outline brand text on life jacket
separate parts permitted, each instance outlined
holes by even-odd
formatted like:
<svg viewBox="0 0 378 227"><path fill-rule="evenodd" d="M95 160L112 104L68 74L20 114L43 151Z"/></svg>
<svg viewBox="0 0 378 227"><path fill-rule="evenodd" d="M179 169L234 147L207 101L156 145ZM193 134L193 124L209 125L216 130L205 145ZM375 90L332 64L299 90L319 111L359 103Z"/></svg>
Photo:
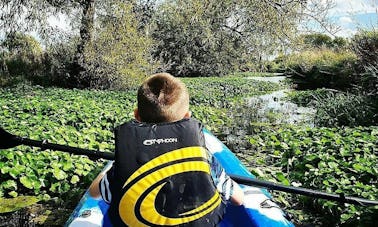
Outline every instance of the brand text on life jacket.
<svg viewBox="0 0 378 227"><path fill-rule="evenodd" d="M144 140L143 143L144 145L148 146L156 144L169 143L177 143L178 141L178 139L176 138L158 138L160 139L156 139Z"/></svg>

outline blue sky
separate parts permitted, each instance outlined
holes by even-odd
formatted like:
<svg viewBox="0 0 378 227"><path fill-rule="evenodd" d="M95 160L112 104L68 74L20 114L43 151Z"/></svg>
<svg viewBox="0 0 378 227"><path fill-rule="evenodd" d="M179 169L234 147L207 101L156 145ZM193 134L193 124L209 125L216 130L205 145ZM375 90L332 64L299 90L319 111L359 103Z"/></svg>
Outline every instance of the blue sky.
<svg viewBox="0 0 378 227"><path fill-rule="evenodd" d="M338 36L349 37L356 33L360 28L369 29L378 29L378 0L334 0L335 4L334 8L330 10L329 16L341 29L335 34Z"/></svg>

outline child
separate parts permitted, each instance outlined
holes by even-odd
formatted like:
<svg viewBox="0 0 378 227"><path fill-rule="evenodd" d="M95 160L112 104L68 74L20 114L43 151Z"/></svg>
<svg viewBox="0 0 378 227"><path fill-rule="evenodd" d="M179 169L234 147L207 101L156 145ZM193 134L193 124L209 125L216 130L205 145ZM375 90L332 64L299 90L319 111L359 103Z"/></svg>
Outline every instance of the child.
<svg viewBox="0 0 378 227"><path fill-rule="evenodd" d="M105 174L99 176L90 187L90 194L94 197L101 195L105 202L110 203L110 207L108 213L113 226L138 226L142 225L155 226L214 226L219 223L225 211L225 202L229 200L237 205L242 205L243 193L239 186L231 180L213 156L206 150L204 137L201 123L191 117L189 109L189 96L186 86L178 79L167 73L160 73L148 77L139 88L137 97L138 105L134 112L135 120L118 126L115 131L115 160L110 170Z"/></svg>

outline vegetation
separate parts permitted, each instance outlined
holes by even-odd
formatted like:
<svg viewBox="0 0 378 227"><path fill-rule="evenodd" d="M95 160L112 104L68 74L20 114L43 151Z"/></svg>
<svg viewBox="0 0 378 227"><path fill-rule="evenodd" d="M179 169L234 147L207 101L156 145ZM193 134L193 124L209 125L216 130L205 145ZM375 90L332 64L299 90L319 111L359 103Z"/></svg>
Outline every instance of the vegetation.
<svg viewBox="0 0 378 227"><path fill-rule="evenodd" d="M323 89L319 89L314 91L304 91L294 92L289 96L292 101L302 106L311 107L315 108L317 112L314 119L315 125L323 127L334 127L351 126L349 127L376 125L378 119L376 105L371 99L367 99L365 95L358 95L348 92L342 92L334 90Z"/></svg>
<svg viewBox="0 0 378 227"><path fill-rule="evenodd" d="M1 43L0 41L0 50L4 50L0 54L0 66L1 70L0 85L7 85L21 82L24 80L37 81L41 80L40 76L43 75L43 53L41 45L31 36L15 32L13 33L9 33Z"/></svg>
<svg viewBox="0 0 378 227"><path fill-rule="evenodd" d="M0 2L0 25L3 35L0 41L0 125L15 134L39 140L47 139L51 142L92 149L111 151L114 147L112 130L117 125L132 118L132 110L135 106L136 85L150 73L165 71L183 77L191 92L191 109L194 115L228 144L254 173L260 177L286 184L298 184L311 188L377 200L378 104L378 32L362 30L349 40L317 33L301 33L299 27L312 18L323 26L331 1L286 0L277 2L250 0L233 1L223 0L164 0L101 1L91 0L9 0ZM104 162L54 151L41 151L27 146L0 151L0 198L8 198L0 202L0 210L9 211L3 204L27 200L32 203L72 208L102 166ZM269 111L266 123L258 123L255 118L257 111L249 106L244 98L279 89L284 86L247 79L257 72L279 72L290 76L296 84L296 89L313 89L290 94L289 98L296 103L317 109L313 127L279 125L275 120L283 116ZM277 194L277 198L294 217L296 224L370 226L377 217L377 207L342 206L331 202ZM48 19L53 15L63 17L69 29L64 31L49 25ZM89 88L102 90L67 90L61 88ZM38 40L30 35L30 31L38 35ZM270 56L279 56L273 61L269 61Z"/></svg>
<svg viewBox="0 0 378 227"><path fill-rule="evenodd" d="M330 4L307 4L299 0L282 1L278 4L267 1L244 1L233 2L225 0L219 1L212 0L202 1L195 0L185 1L180 0L170 1L142 1L138 0L128 1L115 0L107 1L85 0L72 0L64 1L56 0L32 1L11 0L0 3L0 24L5 34L16 32L36 32L46 48L44 55L48 58L44 65L48 67L42 76L44 81L32 81L33 83L45 86L49 85L74 88L118 88L126 89L131 86L129 83L136 81L155 71L167 71L177 76L220 76L239 71L263 71L263 59L278 52L276 46L291 45L298 31L298 25L310 18L315 18L323 24L326 10ZM58 16L67 21L67 30L54 29L47 20L52 16Z"/></svg>
<svg viewBox="0 0 378 227"><path fill-rule="evenodd" d="M303 42L304 47L307 49L311 49L315 48L320 49L326 48L336 50L340 50L347 49L347 43L348 41L344 38L340 37L336 37L333 39L329 36L325 34L319 33L309 33L311 34L306 34L299 37L299 42Z"/></svg>
<svg viewBox="0 0 378 227"><path fill-rule="evenodd" d="M297 183L310 188L372 199L376 199L377 190L375 186L378 176L375 165L378 148L375 139L377 135L377 127L353 128L311 128L259 125L255 123L250 108L240 109L245 101L244 97L262 94L277 89L281 86L239 77L183 78L191 93L191 109L194 116L204 122L208 128L228 141L230 146L256 176L286 184ZM0 121L5 129L15 134L38 140L46 139L50 142L85 148L111 151L114 147L112 130L117 125L132 118L132 110L135 106L135 88L127 92L113 91L50 89L25 86L1 89L0 104L3 110L0 114ZM37 196L38 204L44 204L49 209L47 204L54 204L71 209L94 177L102 167L103 162L55 151L43 151L33 148L21 146L16 148L0 151L1 179L0 191L3 197ZM296 223L301 224L310 222L327 224L344 223L371 223L370 217L376 210L351 206L344 208L326 201L317 201L312 203L304 198L293 198L282 194L275 196L283 208L292 214ZM241 137L241 142L237 146L230 143L230 132ZM331 214L338 218L335 223L329 223L325 217ZM315 217L313 208L319 214ZM309 214L304 211L311 208ZM337 178L342 181L333 181Z"/></svg>
<svg viewBox="0 0 378 227"><path fill-rule="evenodd" d="M3 110L0 114L0 121L5 129L15 134L38 140L47 140L52 143L65 144L72 146L90 149L109 151L114 150L114 140L112 132L115 126L132 118L132 111L136 105L136 89L127 92L91 91L79 90L47 89L24 86L20 86L13 88L1 89L0 104ZM70 201L72 197L79 196L88 186L100 169L94 161L64 153L52 151L42 151L28 147L18 147L10 150L1 150L0 162L1 172L0 197L16 197L23 194L40 196L42 200L57 196L63 201ZM214 131L220 131L223 126L232 120L228 117L225 110L236 100L241 100L245 93L252 95L267 92L277 88L263 82L257 83L251 80L234 78L211 78L185 80L192 94L191 102L193 115L202 120ZM208 96L204 95L205 87L210 88L207 92ZM77 199L73 199L73 204L76 204ZM221 84L224 89L218 89Z"/></svg>
<svg viewBox="0 0 378 227"><path fill-rule="evenodd" d="M377 186L378 178L377 160L378 152L377 140L378 132L378 127L334 128L287 127L273 128L255 126L255 130L259 130L258 134L251 135L249 139L252 146L253 154L244 156L249 163L253 163L251 170L254 174L266 179L273 180L286 184L299 185L306 188L310 188L331 193L343 193L349 196L363 197L368 199L377 200L378 190ZM293 205L309 211L296 216L298 223L310 223L323 226L336 226L341 224L351 226L371 226L378 214L378 207L367 207L351 205L343 206L331 201L311 199L306 197L299 197L289 202L284 200L282 201L288 205L287 209L294 213L298 212L293 209ZM273 170L264 168L268 165L273 166ZM262 153L267 155L261 158ZM329 220L329 216L334 217Z"/></svg>
<svg viewBox="0 0 378 227"><path fill-rule="evenodd" d="M97 31L92 40L86 44L85 52L86 64L84 64L85 74L81 74L87 78L80 78L79 81L84 82L84 87L88 87L106 89L123 89L132 87L141 83L142 79L151 74L153 70L153 64L149 59L149 52L152 45L152 40L143 33L143 31L138 30L136 16L133 12L132 5L124 3L118 3L104 10L109 12L102 12L100 23L95 29ZM109 20L109 15L113 16Z"/></svg>
<svg viewBox="0 0 378 227"><path fill-rule="evenodd" d="M353 53L347 51L337 52L327 49L320 49L316 50L310 50L301 52L297 54L294 54L288 57L286 65L288 73L293 74L294 78L298 78L309 86L317 88L327 87L328 88L339 88L344 89L349 88L357 81L354 77L354 71L357 58Z"/></svg>

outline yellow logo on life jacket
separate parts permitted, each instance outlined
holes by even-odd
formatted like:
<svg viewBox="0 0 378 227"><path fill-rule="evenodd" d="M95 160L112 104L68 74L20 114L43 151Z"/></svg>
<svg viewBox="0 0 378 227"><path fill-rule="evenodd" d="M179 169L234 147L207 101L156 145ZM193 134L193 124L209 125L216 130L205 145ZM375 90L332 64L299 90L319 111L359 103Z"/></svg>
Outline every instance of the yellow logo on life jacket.
<svg viewBox="0 0 378 227"><path fill-rule="evenodd" d="M214 195L207 201L195 209L179 214L179 217L168 217L163 215L156 210L155 203L156 198L162 187L166 184L163 180L174 175L195 171L210 174L210 167L207 161L207 154L205 149L201 147L187 147L166 153L153 159L142 166L130 176L128 180L124 184L123 188L128 188L121 200L119 206L119 214L123 222L130 226L148 226L144 223L150 223L154 225L163 225L172 226L190 222L199 219L212 211L220 205L221 199L219 193L215 191ZM174 162L170 165L165 164L170 162ZM152 173L146 174L149 170ZM156 183L161 182L160 185Z"/></svg>

